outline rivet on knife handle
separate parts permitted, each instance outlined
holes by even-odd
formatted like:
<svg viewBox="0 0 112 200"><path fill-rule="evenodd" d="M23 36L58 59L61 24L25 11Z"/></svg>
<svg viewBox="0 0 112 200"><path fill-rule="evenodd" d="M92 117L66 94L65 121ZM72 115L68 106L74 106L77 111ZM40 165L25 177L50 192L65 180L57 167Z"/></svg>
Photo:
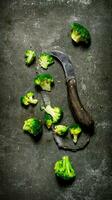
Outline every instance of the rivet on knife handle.
<svg viewBox="0 0 112 200"><path fill-rule="evenodd" d="M76 120L77 121L83 126L89 127L93 125L94 122L93 122L92 118L88 112L86 111L81 102L78 94L77 89L76 81L73 79L71 79L67 81L67 86L68 98L72 113L73 113L73 115Z"/></svg>

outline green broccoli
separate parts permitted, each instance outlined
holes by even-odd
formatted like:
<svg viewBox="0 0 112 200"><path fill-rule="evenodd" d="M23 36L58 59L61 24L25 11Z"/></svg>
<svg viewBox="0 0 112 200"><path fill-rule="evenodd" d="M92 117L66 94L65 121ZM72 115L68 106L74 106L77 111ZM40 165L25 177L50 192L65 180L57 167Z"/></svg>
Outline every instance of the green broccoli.
<svg viewBox="0 0 112 200"><path fill-rule="evenodd" d="M39 57L39 63L42 68L47 69L49 65L53 64L54 62L54 58L50 55L47 53L41 53Z"/></svg>
<svg viewBox="0 0 112 200"><path fill-rule="evenodd" d="M83 26L80 24L74 22L74 23L71 24L71 38L77 43L83 42L84 43L87 45L90 44L90 40L91 40L89 31Z"/></svg>
<svg viewBox="0 0 112 200"><path fill-rule="evenodd" d="M50 129L52 127L53 121L52 116L48 114L45 112L44 118L44 122L47 128Z"/></svg>
<svg viewBox="0 0 112 200"><path fill-rule="evenodd" d="M26 65L30 65L34 62L36 58L36 54L35 51L30 50L26 50L25 53L25 61Z"/></svg>
<svg viewBox="0 0 112 200"><path fill-rule="evenodd" d="M58 135L63 137L67 135L68 127L64 125L56 125L54 128L54 132Z"/></svg>
<svg viewBox="0 0 112 200"><path fill-rule="evenodd" d="M53 124L58 123L61 119L63 115L63 112L61 108L59 107L51 107L51 105L47 105L46 107L42 107L42 108L47 114L51 115L53 122Z"/></svg>
<svg viewBox="0 0 112 200"><path fill-rule="evenodd" d="M70 133L73 138L73 141L76 145L78 138L78 137L82 130L81 129L79 125L78 124L74 124L69 127L69 131Z"/></svg>
<svg viewBox="0 0 112 200"><path fill-rule="evenodd" d="M40 74L39 74L35 77L34 81L35 85L40 86L42 90L49 91L51 91L51 86L52 86L54 82L53 78L50 74L42 73Z"/></svg>
<svg viewBox="0 0 112 200"><path fill-rule="evenodd" d="M37 99L34 99L34 92L28 91L30 92L28 92L23 96L21 96L20 100L22 105L27 106L31 104L35 105L36 103L37 105L38 101Z"/></svg>
<svg viewBox="0 0 112 200"><path fill-rule="evenodd" d="M34 136L36 136L42 133L42 125L41 121L35 118L31 118L29 119L28 119L24 121L23 130L29 133Z"/></svg>
<svg viewBox="0 0 112 200"><path fill-rule="evenodd" d="M61 159L56 162L54 167L55 175L60 178L64 180L73 180L71 179L75 178L76 174L74 169L68 156L63 156L62 159Z"/></svg>

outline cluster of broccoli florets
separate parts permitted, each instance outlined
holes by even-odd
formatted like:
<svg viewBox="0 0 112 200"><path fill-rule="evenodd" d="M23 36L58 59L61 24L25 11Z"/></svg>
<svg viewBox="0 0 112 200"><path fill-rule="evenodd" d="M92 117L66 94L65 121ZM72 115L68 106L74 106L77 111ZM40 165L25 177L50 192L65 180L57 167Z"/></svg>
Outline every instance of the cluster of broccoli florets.
<svg viewBox="0 0 112 200"><path fill-rule="evenodd" d="M24 121L23 129L24 131L29 133L30 134L34 136L36 136L42 133L42 122L39 120L35 118L30 118Z"/></svg>
<svg viewBox="0 0 112 200"><path fill-rule="evenodd" d="M63 156L62 159L58 160L55 164L54 167L55 175L59 178L63 180L69 181L74 179L76 175L74 167L73 167L70 159L69 156Z"/></svg>
<svg viewBox="0 0 112 200"><path fill-rule="evenodd" d="M42 90L48 91L52 91L51 90L52 85L53 87L54 81L53 77L49 74L45 73L43 73L36 75L36 76L34 80L35 85L39 86Z"/></svg>
<svg viewBox="0 0 112 200"><path fill-rule="evenodd" d="M73 22L71 25L71 37L74 42L78 44L85 43L83 44L89 45L90 43L91 38L90 35L89 31L86 29L88 28L86 28L82 25L78 23Z"/></svg>
<svg viewBox="0 0 112 200"><path fill-rule="evenodd" d="M29 106L31 104L35 105L39 102L38 101L35 97L34 99L34 92L30 91L25 94L26 95L21 96L20 100L22 105L27 106Z"/></svg>
<svg viewBox="0 0 112 200"><path fill-rule="evenodd" d="M49 66L54 63L54 58L49 54L45 52L44 52L40 54L39 59L39 63L42 68L47 69L48 67Z"/></svg>
<svg viewBox="0 0 112 200"><path fill-rule="evenodd" d="M54 132L58 135L62 137L65 137L69 132L71 136L72 136L73 140L73 142L76 144L78 140L78 138L81 132L82 132L81 128L78 124L74 124L69 126L63 125L58 125L54 126Z"/></svg>
<svg viewBox="0 0 112 200"><path fill-rule="evenodd" d="M44 110L44 123L48 129L53 129L54 133L61 137L66 137L68 133L70 133L74 143L76 144L79 136L82 131L80 126L77 124L73 124L69 126L61 124L59 124L63 116L63 110L59 106L55 106L53 107L50 105L46 105L48 106L42 107L42 110ZM70 180L74 179L76 175L74 167L73 167L69 157L67 156L63 156L62 159L58 160L55 164L54 169L56 176L64 180ZM91 39L89 31L83 26L80 24L73 22L71 25L71 37L74 42L78 44L83 43L89 45ZM41 134L42 132L42 121L36 118L37 117L31 117L33 118L26 119L24 122L23 126L23 130L28 133L35 137ZM40 73L42 74L37 74L35 78L34 79L34 84L39 87L42 91L43 90L50 92L54 83L54 79L51 74L45 73ZM43 52L39 55L38 62L39 66L43 68L44 69L48 69L49 66L54 63L54 58L49 54L45 52ZM20 100L22 105L27 106L31 105L35 105L38 103L38 99L34 98L35 94L31 91L30 91L21 96ZM30 50L26 50L25 53L25 61L26 65L31 66L29 65L33 64L36 59L36 55L35 51Z"/></svg>

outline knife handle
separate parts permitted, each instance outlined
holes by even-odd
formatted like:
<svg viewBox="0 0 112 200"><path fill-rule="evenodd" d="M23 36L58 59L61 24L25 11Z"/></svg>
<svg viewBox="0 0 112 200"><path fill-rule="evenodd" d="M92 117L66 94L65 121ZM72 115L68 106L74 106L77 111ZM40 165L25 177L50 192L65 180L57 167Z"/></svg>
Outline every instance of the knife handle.
<svg viewBox="0 0 112 200"><path fill-rule="evenodd" d="M88 128L93 126L94 124L94 122L92 118L89 113L85 110L80 100L77 89L77 85L75 80L74 78L67 81L67 86L68 98L69 102L73 115L77 122L81 124L83 127L87 127Z"/></svg>

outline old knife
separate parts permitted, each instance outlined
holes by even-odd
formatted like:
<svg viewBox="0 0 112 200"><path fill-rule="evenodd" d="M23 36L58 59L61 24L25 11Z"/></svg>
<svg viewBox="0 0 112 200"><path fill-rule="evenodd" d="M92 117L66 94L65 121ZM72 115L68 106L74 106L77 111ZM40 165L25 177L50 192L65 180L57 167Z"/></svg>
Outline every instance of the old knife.
<svg viewBox="0 0 112 200"><path fill-rule="evenodd" d="M93 127L94 123L94 122L90 114L87 112L82 104L78 94L77 87L75 71L75 66L73 66L69 57L69 56L60 51L54 50L53 50L49 53L53 56L59 60L57 61L60 61L64 71L66 80L68 96L69 104L74 117L77 122L85 128L88 128Z"/></svg>

